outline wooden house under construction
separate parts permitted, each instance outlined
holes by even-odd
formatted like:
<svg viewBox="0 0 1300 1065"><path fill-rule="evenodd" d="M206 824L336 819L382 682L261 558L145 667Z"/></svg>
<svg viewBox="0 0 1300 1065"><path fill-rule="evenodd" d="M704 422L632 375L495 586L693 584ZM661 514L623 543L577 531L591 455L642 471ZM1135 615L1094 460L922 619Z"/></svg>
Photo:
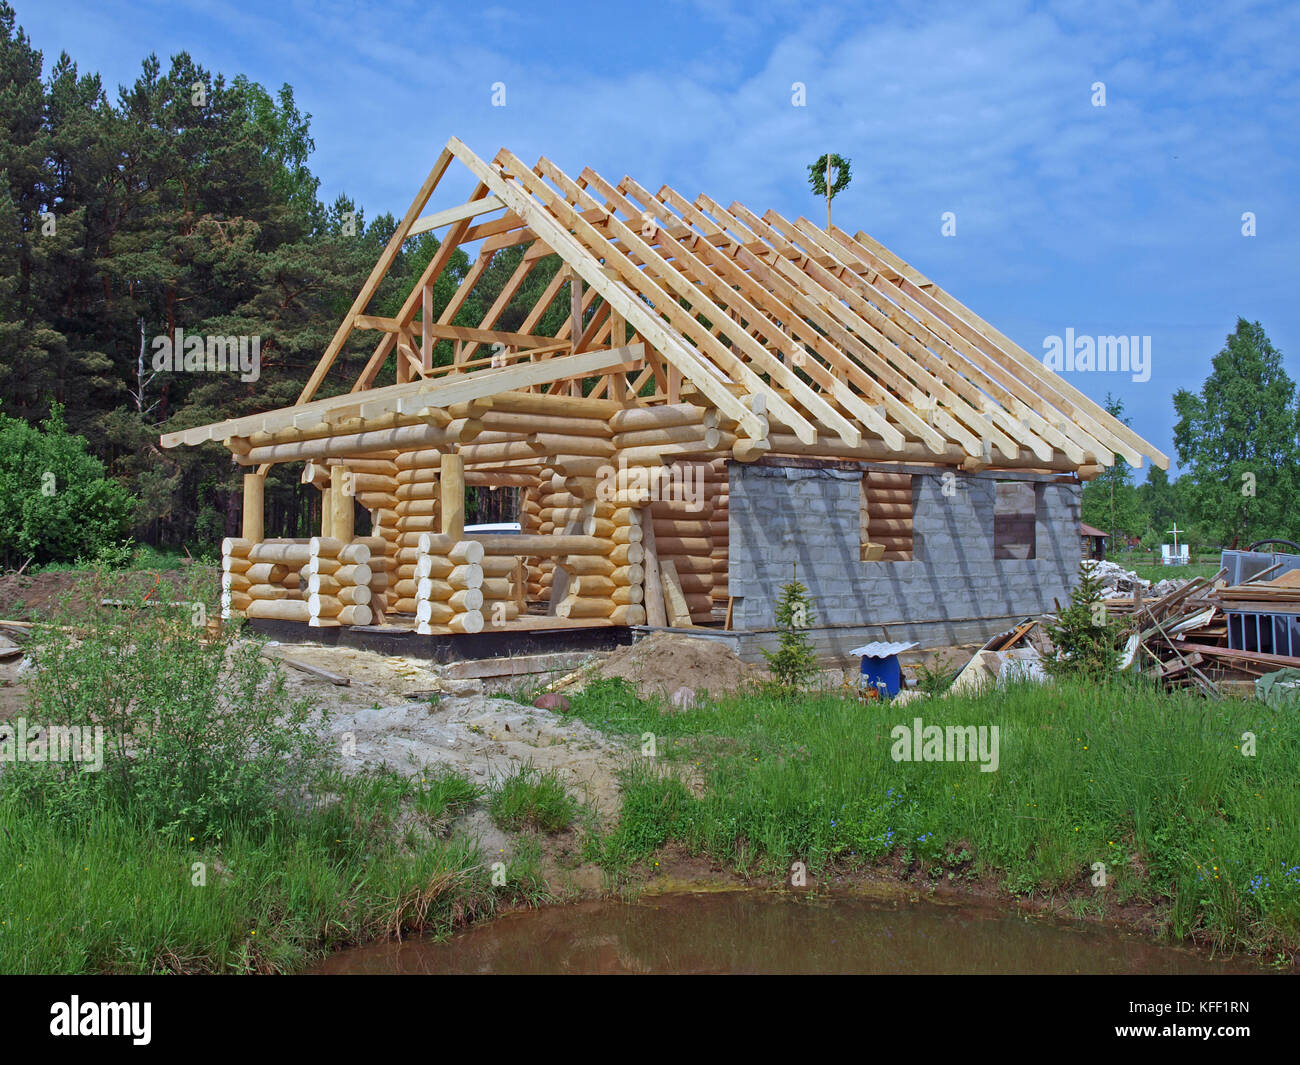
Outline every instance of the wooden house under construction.
<svg viewBox="0 0 1300 1065"><path fill-rule="evenodd" d="M611 182L589 168L573 178L545 158L531 168L504 149L487 163L455 138L448 142L293 407L168 434L163 447L220 441L245 468L242 536L222 543L224 612L316 628L354 627L435 635L583 626L713 626L749 658L772 641L779 589L795 572L814 597L813 635L828 659L866 638L917 639L929 645L980 638L1066 594L1079 563L1079 485L1120 456L1134 466L1168 458L872 238L661 188L652 193L629 177ZM323 492L321 535L297 541L263 537L263 483L275 463L302 463L302 478ZM369 305L405 239L438 230L441 246L394 318L369 315ZM464 502L467 484L517 489L519 533L466 534ZM498 250L526 244L519 266L476 328L452 324ZM375 333L374 353L347 393L316 399L346 341L358 329ZM550 254L563 262L520 327L496 327L532 269ZM467 202L428 214L425 208L452 164L466 167L477 184ZM434 283L462 245L473 254L472 267L446 306L434 307ZM553 337L534 330L566 288L571 312ZM434 347L451 341L455 357L435 360Z"/></svg>

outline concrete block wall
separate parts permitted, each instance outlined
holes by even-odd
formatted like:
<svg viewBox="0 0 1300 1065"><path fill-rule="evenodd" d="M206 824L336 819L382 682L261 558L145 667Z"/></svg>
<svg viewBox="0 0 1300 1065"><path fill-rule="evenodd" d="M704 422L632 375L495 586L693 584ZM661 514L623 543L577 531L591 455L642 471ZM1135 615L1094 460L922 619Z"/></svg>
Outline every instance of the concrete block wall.
<svg viewBox="0 0 1300 1065"><path fill-rule="evenodd" d="M1078 572L1080 485L1036 482L1035 558L1022 560L994 558L994 507L997 480L1016 477L925 469L914 473L914 560L894 562L860 561L860 471L731 463L730 467L730 553L729 594L735 598L732 628L750 632L742 641L742 658L760 660L759 649L776 647L775 610L782 588L794 574L811 592L815 615L810 638L825 661L847 661L849 648L874 640L919 640L924 648L979 642L1024 618L1053 608L1053 599L1065 600Z"/></svg>

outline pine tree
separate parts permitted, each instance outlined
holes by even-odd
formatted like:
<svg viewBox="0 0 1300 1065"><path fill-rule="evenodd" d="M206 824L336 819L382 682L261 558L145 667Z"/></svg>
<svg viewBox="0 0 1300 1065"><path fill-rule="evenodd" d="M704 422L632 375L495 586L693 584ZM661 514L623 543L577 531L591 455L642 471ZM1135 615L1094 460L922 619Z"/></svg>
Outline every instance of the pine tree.
<svg viewBox="0 0 1300 1065"><path fill-rule="evenodd" d="M1069 607L1061 612L1056 624L1047 624L1045 628L1054 648L1044 662L1046 670L1054 676L1070 676L1100 679L1113 673L1116 668L1123 626L1106 616L1102 582L1091 562L1085 559L1080 565L1080 580L1071 592Z"/></svg>
<svg viewBox="0 0 1300 1065"><path fill-rule="evenodd" d="M770 670L781 688L791 692L798 690L817 672L817 656L806 632L814 620L808 589L797 579L797 572L784 587L776 611L776 620L780 631L778 651L763 651Z"/></svg>

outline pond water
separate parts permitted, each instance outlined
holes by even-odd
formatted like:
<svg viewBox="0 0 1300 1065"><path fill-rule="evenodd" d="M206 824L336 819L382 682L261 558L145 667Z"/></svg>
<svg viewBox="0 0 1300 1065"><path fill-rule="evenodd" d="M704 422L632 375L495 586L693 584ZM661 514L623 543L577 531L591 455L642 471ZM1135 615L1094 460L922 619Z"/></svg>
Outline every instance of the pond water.
<svg viewBox="0 0 1300 1065"><path fill-rule="evenodd" d="M1217 959L1189 950L1156 944L1138 935L1089 924L1027 917L985 903L941 903L849 897L804 899L751 891L654 895L635 902L595 901L514 913L477 925L442 942L422 939L374 944L333 954L312 971L319 974L622 973L987 973L1196 974L1262 971L1248 959Z"/></svg>

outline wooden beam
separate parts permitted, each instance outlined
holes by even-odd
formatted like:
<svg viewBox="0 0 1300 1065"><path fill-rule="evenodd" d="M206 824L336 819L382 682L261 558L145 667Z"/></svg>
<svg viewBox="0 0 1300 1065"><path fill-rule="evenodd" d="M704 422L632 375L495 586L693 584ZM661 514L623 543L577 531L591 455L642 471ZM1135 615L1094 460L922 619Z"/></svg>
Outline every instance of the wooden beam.
<svg viewBox="0 0 1300 1065"><path fill-rule="evenodd" d="M455 222L472 218L503 208L504 204L495 197L489 196L482 199L468 202L430 215L417 218L408 229L407 237L413 236L449 225Z"/></svg>
<svg viewBox="0 0 1300 1065"><path fill-rule="evenodd" d="M422 372L426 375L431 372L433 365L433 297L432 284L423 286L421 293L421 360Z"/></svg>
<svg viewBox="0 0 1300 1065"><path fill-rule="evenodd" d="M693 627L693 623L674 561L666 558L659 561L663 592L663 597L669 622L674 627Z"/></svg>
<svg viewBox="0 0 1300 1065"><path fill-rule="evenodd" d="M638 368L645 356L644 344L633 344L621 348L601 350L531 362L496 370L484 370L450 379L441 378L370 390L364 400L375 417L385 412L407 413L416 416L425 408L442 408L546 382L601 373L619 369L624 372ZM160 440L164 449L184 444L191 446L213 440L244 438L258 432L272 432L299 424L317 424L333 409L358 403L356 394L345 394L307 404L201 426L165 435ZM611 412L616 406L605 401L589 410ZM587 409L579 399L571 410L579 415ZM545 412L564 413L563 404L553 404Z"/></svg>
<svg viewBox="0 0 1300 1065"><path fill-rule="evenodd" d="M651 507L647 506L640 509L643 538L644 602L647 614L647 625L662 627L667 625L664 595Z"/></svg>
<svg viewBox="0 0 1300 1065"><path fill-rule="evenodd" d="M715 406L740 423L743 431L755 437L763 436L763 425L717 382L694 354L667 332L658 322L649 308L613 283L591 253L584 248L531 197L516 186L512 185L455 137L449 143L450 150L534 229L553 248L560 252L615 310L619 311L645 340L678 364Z"/></svg>
<svg viewBox="0 0 1300 1065"><path fill-rule="evenodd" d="M501 343L513 346L533 347L554 342L556 337L492 330L478 329L435 322L429 322L428 335L440 339L450 339L480 343ZM402 332L409 327L398 319L365 315L356 315L356 328L380 330L387 332Z"/></svg>
<svg viewBox="0 0 1300 1065"><path fill-rule="evenodd" d="M243 484L242 538L257 544L264 539L264 494L265 478L255 473L244 474Z"/></svg>
<svg viewBox="0 0 1300 1065"><path fill-rule="evenodd" d="M445 453L441 457L440 464L439 481L441 488L441 531L443 536L458 541L463 538L465 501L464 460L459 454Z"/></svg>
<svg viewBox="0 0 1300 1065"><path fill-rule="evenodd" d="M346 543L351 543L355 532L355 508L349 471L346 466L339 465L332 467L330 484L327 493L328 504L331 516L331 529L330 536Z"/></svg>
<svg viewBox="0 0 1300 1065"><path fill-rule="evenodd" d="M330 342L297 400L298 405L310 401L332 366L353 328L356 316L364 312L395 259L408 232L440 181L453 157L449 149L445 147L396 229Z"/></svg>

